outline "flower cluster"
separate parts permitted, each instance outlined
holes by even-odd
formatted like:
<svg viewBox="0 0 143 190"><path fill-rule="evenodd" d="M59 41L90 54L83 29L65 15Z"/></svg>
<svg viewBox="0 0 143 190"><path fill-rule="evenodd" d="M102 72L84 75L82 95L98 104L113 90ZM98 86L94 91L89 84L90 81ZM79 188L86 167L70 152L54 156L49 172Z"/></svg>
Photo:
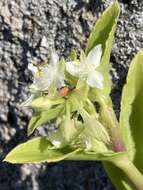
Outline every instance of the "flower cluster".
<svg viewBox="0 0 143 190"><path fill-rule="evenodd" d="M62 66L62 64L59 60L59 58L55 50L51 50L51 55L50 64L48 64L41 66L34 66L33 64L29 64L28 68L32 73L34 77L34 82L30 88L37 89L37 91L47 91L53 85L58 89L62 88L62 87L66 86L66 80L64 76L65 70L73 76L75 76L79 79L86 80L87 84L91 87L95 88L96 87L102 89L103 87L103 75L98 71L99 65L100 67L102 52L102 48L100 44L99 44L92 50L90 52L86 58L85 53L81 53L83 54L80 59L81 60L77 59L76 60L67 62L65 64L65 69Z"/></svg>
<svg viewBox="0 0 143 190"><path fill-rule="evenodd" d="M104 90L104 78L102 73L100 67L102 60L102 48L101 43L92 49L86 56L84 52L81 52L79 59L76 54L76 56L69 61L65 61L62 57L60 60L55 50L51 50L50 61L51 63L37 66L30 64L28 68L32 72L33 76L33 83L30 87L32 95L28 101L26 101L26 105L31 106L35 111L36 115L40 118L33 124L33 117L30 123L28 129L29 135L38 127L50 121L51 123L53 120L58 127L59 128L49 133L48 138L55 148L60 148L69 145L73 147L81 147L85 149L85 151L105 152L110 148L108 147L112 148L110 137L107 130L99 120L99 115L94 104L94 102L90 97L91 91L95 90L96 92Z"/></svg>

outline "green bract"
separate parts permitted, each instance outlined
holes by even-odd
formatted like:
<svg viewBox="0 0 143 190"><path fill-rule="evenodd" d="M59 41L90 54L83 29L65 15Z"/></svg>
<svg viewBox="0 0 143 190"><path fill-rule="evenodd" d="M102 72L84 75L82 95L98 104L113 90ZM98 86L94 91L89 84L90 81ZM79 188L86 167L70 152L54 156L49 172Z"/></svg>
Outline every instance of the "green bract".
<svg viewBox="0 0 143 190"><path fill-rule="evenodd" d="M81 50L79 58L75 50L71 50L70 57L70 61L67 61L63 58L59 59L55 51L51 52L51 61L49 65L45 65L38 67L30 65L34 74L34 81L32 85L36 87L35 90L31 90L32 95L26 104L30 106L34 112L28 126L28 135L30 135L38 128L49 123L55 123L55 129L49 132L46 137L37 137L22 144L13 149L4 160L13 163L30 163L53 162L64 160L99 160L103 161L104 166L118 190L143 190L143 175L139 172L143 172L143 150L141 147L143 144L143 110L142 106L143 102L143 52L138 53L132 62L128 73L127 82L124 87L122 95L120 121L117 120L112 104L110 96L111 88L111 83L109 74L110 66L109 62L111 50L120 9L118 2L114 2L103 14L98 20L91 33L87 44L85 52Z"/></svg>

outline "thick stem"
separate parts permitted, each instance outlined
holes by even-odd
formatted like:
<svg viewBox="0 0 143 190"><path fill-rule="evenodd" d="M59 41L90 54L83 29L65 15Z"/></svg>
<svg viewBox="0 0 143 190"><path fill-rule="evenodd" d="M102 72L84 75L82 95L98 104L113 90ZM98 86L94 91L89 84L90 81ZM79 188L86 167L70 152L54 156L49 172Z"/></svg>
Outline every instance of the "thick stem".
<svg viewBox="0 0 143 190"><path fill-rule="evenodd" d="M132 183L136 189L137 190L143 190L143 176L140 172L130 160L125 156L126 157L123 157L119 159L115 159L114 161L112 160L113 163L125 173L128 178Z"/></svg>
<svg viewBox="0 0 143 190"><path fill-rule="evenodd" d="M116 152L125 152L126 150L125 146L120 133L119 128L118 122L117 120L114 112L111 105L109 106L106 105L104 101L104 100L99 98L101 107L101 117L103 122L109 131L109 133L110 133L113 145L113 150ZM135 166L128 158L129 157L125 156L123 157L117 158L110 161L112 162L123 171L132 183L136 189L137 190L143 190L143 176L140 172Z"/></svg>

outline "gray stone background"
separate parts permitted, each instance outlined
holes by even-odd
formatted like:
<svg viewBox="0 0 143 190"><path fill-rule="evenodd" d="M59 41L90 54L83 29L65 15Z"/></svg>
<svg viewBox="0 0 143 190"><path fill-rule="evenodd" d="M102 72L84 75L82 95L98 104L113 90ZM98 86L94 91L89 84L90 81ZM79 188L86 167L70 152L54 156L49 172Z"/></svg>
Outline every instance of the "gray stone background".
<svg viewBox="0 0 143 190"><path fill-rule="evenodd" d="M60 55L68 56L70 48L76 47L77 49L84 48L87 37L91 29L97 18L103 11L114 0L22 0L0 0L0 159L2 160L7 153L16 145L27 140L26 129L29 119L31 115L31 111L25 108L19 106L28 96L28 91L27 87L31 82L31 76L27 68L28 63L35 61L38 62L46 60L49 52L49 47L54 44L57 50ZM0 189L3 190L115 190L104 170L102 166L99 162L69 162L64 161L54 164L47 164L31 165L33 164L15 165L0 162ZM111 57L111 62L112 66L111 73L113 84L112 96L117 114L119 113L121 91L124 84L130 61L136 52L143 47L143 0L125 0L120 2L122 10L118 24L118 27Z"/></svg>

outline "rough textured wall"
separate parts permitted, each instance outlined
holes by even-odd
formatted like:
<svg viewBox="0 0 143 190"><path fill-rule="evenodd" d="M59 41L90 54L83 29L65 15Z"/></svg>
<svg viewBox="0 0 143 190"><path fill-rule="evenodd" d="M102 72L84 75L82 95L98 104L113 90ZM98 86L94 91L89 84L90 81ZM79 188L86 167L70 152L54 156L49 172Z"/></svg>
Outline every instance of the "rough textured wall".
<svg viewBox="0 0 143 190"><path fill-rule="evenodd" d="M84 48L85 42L91 28L102 11L113 1L111 0L22 0L0 0L0 156L1 160L14 146L27 139L26 131L26 127L31 114L30 110L20 107L20 103L26 99L28 95L27 86L31 81L31 76L27 69L27 64L34 61L36 62L45 60L48 55L49 47L54 44L59 54L67 56L71 47ZM6 163L0 163L0 189L5 190L115 190L99 162L64 162L54 163L56 164L28 165L13 165ZM116 34L116 38L111 57L111 63L113 67L111 73L113 80L113 89L112 96L115 103L115 108L118 115L119 111L119 103L122 87L125 82L127 72L130 61L136 52L143 47L143 0L125 0L120 2L122 10Z"/></svg>

